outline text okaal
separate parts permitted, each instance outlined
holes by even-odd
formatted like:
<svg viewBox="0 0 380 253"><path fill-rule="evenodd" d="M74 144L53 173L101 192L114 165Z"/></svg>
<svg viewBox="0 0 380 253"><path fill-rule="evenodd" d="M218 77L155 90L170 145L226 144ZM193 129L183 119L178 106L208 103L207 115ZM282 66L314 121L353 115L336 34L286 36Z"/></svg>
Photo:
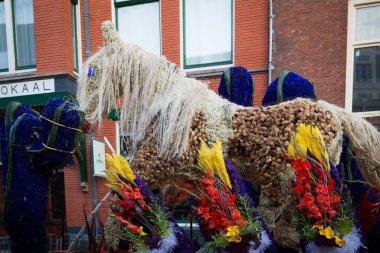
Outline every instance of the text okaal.
<svg viewBox="0 0 380 253"><path fill-rule="evenodd" d="M31 95L47 93L51 93L55 91L54 80L55 79L46 79L44 80L39 80L23 82L15 83L4 84L0 84L0 98L10 97L21 96Z"/></svg>

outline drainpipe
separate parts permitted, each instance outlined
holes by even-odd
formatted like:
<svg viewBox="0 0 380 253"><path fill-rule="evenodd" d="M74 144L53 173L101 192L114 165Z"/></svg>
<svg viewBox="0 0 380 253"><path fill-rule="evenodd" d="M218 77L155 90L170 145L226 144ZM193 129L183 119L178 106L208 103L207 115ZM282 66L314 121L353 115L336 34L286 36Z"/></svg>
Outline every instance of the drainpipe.
<svg viewBox="0 0 380 253"><path fill-rule="evenodd" d="M90 39L90 29L89 12L89 0L84 0L84 18L85 36L85 43L86 59L87 59L91 56Z"/></svg>
<svg viewBox="0 0 380 253"><path fill-rule="evenodd" d="M269 0L269 44L268 63L268 86L271 84L272 80L272 67L273 69L272 60L272 54L273 36L273 0Z"/></svg>
<svg viewBox="0 0 380 253"><path fill-rule="evenodd" d="M98 203L97 196L97 190L96 179L94 175L94 158L95 160L93 153L93 141L95 138L94 132L90 134L90 138L91 154L90 153L91 161L91 181L92 199L92 209L93 211L96 207ZM99 230L98 214L94 214L95 222L95 232L96 236L98 236L100 229Z"/></svg>

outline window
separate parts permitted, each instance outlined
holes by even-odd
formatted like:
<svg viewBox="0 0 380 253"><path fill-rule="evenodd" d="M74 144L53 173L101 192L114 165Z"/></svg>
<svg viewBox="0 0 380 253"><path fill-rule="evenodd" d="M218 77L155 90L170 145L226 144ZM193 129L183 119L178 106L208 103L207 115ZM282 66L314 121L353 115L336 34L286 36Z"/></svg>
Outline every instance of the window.
<svg viewBox="0 0 380 253"><path fill-rule="evenodd" d="M72 0L71 3L71 7L72 27L72 33L73 53L73 63L74 71L79 72L79 66L78 47L78 36L77 21L78 17L77 16L77 10L78 0Z"/></svg>
<svg viewBox="0 0 380 253"><path fill-rule="evenodd" d="M8 71L8 58L7 45L6 26L5 7L4 1L0 1L0 71Z"/></svg>
<svg viewBox="0 0 380 253"><path fill-rule="evenodd" d="M16 69L34 68L36 63L35 49L34 30L33 0L12 0L13 18L13 24L15 49Z"/></svg>
<svg viewBox="0 0 380 253"><path fill-rule="evenodd" d="M362 116L369 117L375 115L380 115L380 5L378 1L350 0L349 6L348 41L347 52L347 74L346 81L347 85L346 98L346 110L356 113L360 113Z"/></svg>
<svg viewBox="0 0 380 253"><path fill-rule="evenodd" d="M184 48L184 68L192 68L221 65L232 64L233 60L233 4L232 0L183 0L183 36Z"/></svg>
<svg viewBox="0 0 380 253"><path fill-rule="evenodd" d="M160 4L158 0L133 0L127 1L119 0L115 0L116 18L116 22L117 28L121 37L125 42L137 44L147 51L161 56L160 18Z"/></svg>
<svg viewBox="0 0 380 253"><path fill-rule="evenodd" d="M5 72L12 73L16 71L34 69L36 66L35 41L34 26L33 0L0 0L0 72Z"/></svg>
<svg viewBox="0 0 380 253"><path fill-rule="evenodd" d="M123 132L123 130L122 130L119 122L116 122L116 137L117 137L119 141L116 144L117 152L129 161L129 158L130 160L132 154L131 152L132 142L131 135L128 133Z"/></svg>

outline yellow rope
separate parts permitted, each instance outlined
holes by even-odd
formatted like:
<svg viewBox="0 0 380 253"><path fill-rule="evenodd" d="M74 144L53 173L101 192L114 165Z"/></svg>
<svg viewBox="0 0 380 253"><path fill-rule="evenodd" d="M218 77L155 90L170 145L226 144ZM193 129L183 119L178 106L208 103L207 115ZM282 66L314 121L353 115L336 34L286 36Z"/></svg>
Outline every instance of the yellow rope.
<svg viewBox="0 0 380 253"><path fill-rule="evenodd" d="M76 148L72 151L69 151L61 150L45 145L47 144L42 143L43 146L48 149L59 152L73 154L75 152Z"/></svg>
<svg viewBox="0 0 380 253"><path fill-rule="evenodd" d="M41 118L51 123L59 126L62 127L66 128L80 132L83 132L81 129L69 127L59 123L51 120L47 118L43 117L45 116L40 115L40 119Z"/></svg>

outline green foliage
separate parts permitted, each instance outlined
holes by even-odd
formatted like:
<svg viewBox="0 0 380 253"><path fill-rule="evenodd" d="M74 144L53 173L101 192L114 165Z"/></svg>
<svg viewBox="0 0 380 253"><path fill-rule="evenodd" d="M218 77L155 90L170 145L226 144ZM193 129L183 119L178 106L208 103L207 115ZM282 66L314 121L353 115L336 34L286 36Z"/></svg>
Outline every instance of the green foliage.
<svg viewBox="0 0 380 253"><path fill-rule="evenodd" d="M152 202L152 210L151 212L147 214L148 218L152 223L152 224L156 224L159 231L158 231L162 238L168 237L169 235L170 224L168 215L167 214L164 209L160 206L158 202L152 198L151 200Z"/></svg>
<svg viewBox="0 0 380 253"><path fill-rule="evenodd" d="M250 199L248 195L243 195L245 196L238 195L237 198L237 206L240 212L243 219L248 221L251 223L253 219L253 215L254 211L253 208L250 208L248 202L249 204Z"/></svg>
<svg viewBox="0 0 380 253"><path fill-rule="evenodd" d="M318 233L318 229L312 226L314 225L310 224L302 212L297 212L298 219L297 220L299 229L300 229L302 237L307 241L314 241L315 239L316 234Z"/></svg>
<svg viewBox="0 0 380 253"><path fill-rule="evenodd" d="M254 211L254 209L250 207L248 203L251 201L249 196L248 195L240 196L241 195L237 196L237 206L240 212L243 219L249 222L247 226L243 227L241 231L241 235L244 235L249 233L252 234L257 234L261 232L262 228L261 224L258 219L253 217Z"/></svg>
<svg viewBox="0 0 380 253"><path fill-rule="evenodd" d="M133 252L142 252L148 249L144 242L144 239L138 235L134 233L133 232L133 231L124 227L123 228L121 233L122 239L123 237L126 241L130 242L133 249Z"/></svg>
<svg viewBox="0 0 380 253"><path fill-rule="evenodd" d="M318 232L318 229L309 224L308 224L301 228L303 237L304 237L306 241L314 241L316 236Z"/></svg>
<svg viewBox="0 0 380 253"><path fill-rule="evenodd" d="M206 253L211 252L216 249L225 248L229 246L229 242L227 236L223 235L216 235L218 236L213 236L211 240L207 243L205 244L203 252Z"/></svg>
<svg viewBox="0 0 380 253"><path fill-rule="evenodd" d="M353 219L351 217L347 216L341 216L343 217L339 217L336 222L336 227L339 233L343 236L347 235L352 229L352 228L354 225Z"/></svg>

